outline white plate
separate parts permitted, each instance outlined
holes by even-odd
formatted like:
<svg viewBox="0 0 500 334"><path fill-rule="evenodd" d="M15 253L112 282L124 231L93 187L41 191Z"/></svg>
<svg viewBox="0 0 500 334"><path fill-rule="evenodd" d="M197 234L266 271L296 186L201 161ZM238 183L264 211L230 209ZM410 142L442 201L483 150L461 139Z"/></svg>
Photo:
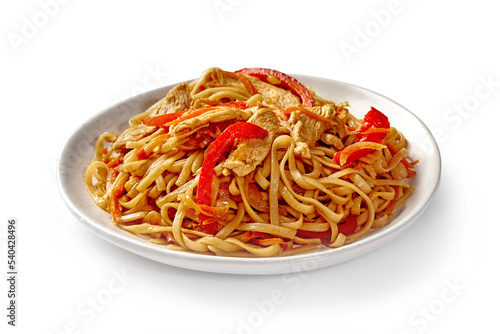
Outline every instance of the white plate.
<svg viewBox="0 0 500 334"><path fill-rule="evenodd" d="M420 217L429 204L439 184L441 165L439 150L431 132L414 114L395 102L381 95L366 89L342 82L300 75L295 75L304 85L312 87L319 96L338 102L349 101L351 113L360 118L373 106L387 115L392 125L404 133L409 143L408 148L411 158L421 161L416 166L417 176L412 182L416 189L396 218L386 227L376 230L354 242L337 249L324 248L307 253L285 257L257 258L242 258L222 257L169 250L162 246L150 244L142 238L123 230L112 224L110 215L98 207L89 196L84 185L84 176L86 169L94 154L95 140L104 131L120 132L127 128L130 117L143 111L166 94L174 85L150 91L117 104L103 111L81 126L69 139L62 152L58 166L58 179L61 194L68 208L82 223L99 236L120 247L149 259L177 267L210 272L240 274L270 274L287 273L319 268L333 265L353 259L369 252L387 243L399 235Z"/></svg>

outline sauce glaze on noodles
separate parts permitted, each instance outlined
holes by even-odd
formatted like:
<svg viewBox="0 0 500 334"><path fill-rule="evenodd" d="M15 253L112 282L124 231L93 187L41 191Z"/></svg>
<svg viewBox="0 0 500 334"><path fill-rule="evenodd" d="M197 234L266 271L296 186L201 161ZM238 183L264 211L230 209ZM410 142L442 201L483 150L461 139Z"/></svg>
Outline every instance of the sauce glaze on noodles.
<svg viewBox="0 0 500 334"><path fill-rule="evenodd" d="M303 87L285 85L288 76L274 70L268 77L252 75L252 71L227 72L217 68L209 68L194 82L180 84L154 105L130 119L129 128L121 134L106 132L97 139L95 157L89 166L85 178L87 190L97 205L110 213L114 223L130 232L145 236L151 242L172 249L227 256L260 256L289 255L321 247L339 247L366 234L370 230L386 226L394 218L394 211L404 203L414 190L408 181L416 175L413 162L409 159L404 135L393 127L376 125L366 130L366 119L358 119L350 113L348 102L337 104L319 97L309 88L302 96L312 96L308 107L295 92ZM251 122L269 131L265 139L237 138L230 145L230 152L224 154L213 170L210 205L200 205L197 196L201 171L207 152L224 130L239 122ZM215 228L214 233L208 233L204 225L208 220ZM376 132L377 142L370 142ZM302 85L294 80L290 85Z"/></svg>

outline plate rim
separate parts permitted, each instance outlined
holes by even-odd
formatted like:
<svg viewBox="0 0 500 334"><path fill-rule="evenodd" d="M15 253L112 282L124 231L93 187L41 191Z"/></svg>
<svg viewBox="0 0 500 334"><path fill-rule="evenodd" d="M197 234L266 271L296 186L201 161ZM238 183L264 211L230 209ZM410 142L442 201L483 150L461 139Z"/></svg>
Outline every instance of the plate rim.
<svg viewBox="0 0 500 334"><path fill-rule="evenodd" d="M327 84L341 85L348 88L368 92L386 100L404 110L417 120L429 137L435 153L433 162L437 167L434 173L431 192L422 202L418 202L419 210L415 211L398 224L390 224L374 233L339 248L329 248L287 256L277 256L262 258L250 258L218 256L173 250L130 237L118 234L109 228L91 219L72 201L64 183L64 160L66 152L77 135L89 124L115 109L134 100L138 101L148 96L166 92L180 83L191 81L187 80L154 89L115 103L88 118L70 134L62 148L58 158L56 175L59 192L65 205L74 216L95 234L118 247L154 261L181 268L206 272L232 274L248 274L255 275L289 273L317 269L338 264L354 259L391 241L411 226L425 211L432 201L440 185L442 165L439 147L432 133L422 120L411 111L399 103L388 97L372 90L353 84L337 80L300 74L290 74L300 80L311 81L321 81ZM286 264L278 267L277 264Z"/></svg>

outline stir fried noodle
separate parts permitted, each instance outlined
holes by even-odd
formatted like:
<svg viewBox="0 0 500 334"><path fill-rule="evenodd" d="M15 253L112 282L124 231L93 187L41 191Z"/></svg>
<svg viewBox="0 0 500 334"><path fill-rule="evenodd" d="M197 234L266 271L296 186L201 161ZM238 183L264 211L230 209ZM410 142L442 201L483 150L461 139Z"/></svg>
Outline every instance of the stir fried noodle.
<svg viewBox="0 0 500 334"><path fill-rule="evenodd" d="M359 112L366 113L363 119L358 119L349 112L348 102L336 103L321 98L294 78L275 70L260 68L248 68L232 72L210 67L194 82L180 84L169 91L166 96L148 109L130 119L128 128L122 134L106 132L97 139L95 155L85 175L85 184L91 197L100 208L109 212L114 223L129 232L144 236L151 242L172 249L227 256L258 256L289 255L325 246L335 248L361 237L371 230L386 226L393 219L395 209L402 205L414 191L408 181L416 175L414 166L417 162L409 159L404 135L391 126L387 117L374 107Z"/></svg>

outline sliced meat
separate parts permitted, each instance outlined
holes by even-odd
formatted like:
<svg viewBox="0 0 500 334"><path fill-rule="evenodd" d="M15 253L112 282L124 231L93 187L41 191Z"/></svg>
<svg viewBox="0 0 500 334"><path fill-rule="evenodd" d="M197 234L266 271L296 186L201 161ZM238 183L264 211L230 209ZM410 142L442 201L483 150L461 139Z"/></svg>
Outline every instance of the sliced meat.
<svg viewBox="0 0 500 334"><path fill-rule="evenodd" d="M345 148L343 143L340 137L337 135L330 133L323 133L320 138L322 142L326 144L334 147L338 150L341 150Z"/></svg>
<svg viewBox="0 0 500 334"><path fill-rule="evenodd" d="M297 111L291 113L290 118L288 121L291 127L291 137L294 139L295 145L294 153L308 159L311 159L310 148L315 146L316 142L320 139L322 134L331 127L329 124L319 121L318 121L303 114ZM332 120L335 118L336 110L333 105L328 104L320 107L307 108L311 111L317 114Z"/></svg>
<svg viewBox="0 0 500 334"><path fill-rule="evenodd" d="M136 141L141 139L151 134L157 130L157 127L152 126L148 126L141 123L131 126L122 133L119 136L114 144L112 145L114 149L124 148L128 140L129 141Z"/></svg>
<svg viewBox="0 0 500 334"><path fill-rule="evenodd" d="M267 130L269 135L264 140L256 139L244 139L239 141L237 147L229 156L224 163L224 168L232 170L236 174L241 177L249 174L264 160L269 153L274 139L280 127L280 122L276 115L271 109L265 108L258 110L247 122L255 124Z"/></svg>
<svg viewBox="0 0 500 334"><path fill-rule="evenodd" d="M196 130L206 126L210 123L216 123L225 121L230 120L243 121L247 121L252 115L252 111L249 109L244 110L236 108L228 107L220 107L215 109L207 111L199 116L188 119L176 125L171 126L170 133L173 137L191 133Z"/></svg>
<svg viewBox="0 0 500 334"><path fill-rule="evenodd" d="M247 76L256 91L261 94L263 99L262 104L267 107L274 108L287 108L295 106L300 106L301 104L300 98L289 91L272 85L268 83L262 81L257 78L251 76Z"/></svg>
<svg viewBox="0 0 500 334"><path fill-rule="evenodd" d="M154 108L149 117L183 111L189 108L192 101L187 83L181 83L169 91L163 100L160 101L161 103L156 104L152 107Z"/></svg>

